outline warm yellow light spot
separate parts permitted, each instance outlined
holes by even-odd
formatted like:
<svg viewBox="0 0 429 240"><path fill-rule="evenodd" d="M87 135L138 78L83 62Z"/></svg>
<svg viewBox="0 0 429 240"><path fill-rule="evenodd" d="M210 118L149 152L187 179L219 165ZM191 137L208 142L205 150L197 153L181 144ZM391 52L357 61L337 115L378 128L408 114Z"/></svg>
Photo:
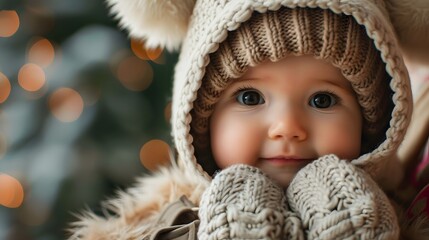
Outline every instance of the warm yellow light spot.
<svg viewBox="0 0 429 240"><path fill-rule="evenodd" d="M158 64L165 64L166 60L166 57L165 56L161 54L160 57L159 57L156 59L152 61Z"/></svg>
<svg viewBox="0 0 429 240"><path fill-rule="evenodd" d="M131 48L134 54L138 57L144 60L151 60L153 61L159 58L160 57L162 53L162 49L161 48L149 49L145 47L144 43L140 41L135 39L131 39Z"/></svg>
<svg viewBox="0 0 429 240"><path fill-rule="evenodd" d="M18 82L21 87L25 90L32 92L34 92L40 90L44 85L46 81L46 78L44 70L39 66L35 64L31 63L28 63L21 67L18 74Z"/></svg>
<svg viewBox="0 0 429 240"><path fill-rule="evenodd" d="M55 53L54 47L50 41L44 38L35 42L30 48L28 54L28 61L32 63L38 64L39 66L46 67L48 66L54 61Z"/></svg>
<svg viewBox="0 0 429 240"><path fill-rule="evenodd" d="M166 106L164 110L164 116L166 121L169 122L170 122L172 111L172 104L170 101Z"/></svg>
<svg viewBox="0 0 429 240"><path fill-rule="evenodd" d="M20 23L19 17L16 11L10 10L0 10L0 37L9 37L16 33L19 27Z"/></svg>
<svg viewBox="0 0 429 240"><path fill-rule="evenodd" d="M152 82L153 76L153 71L151 66L145 61L133 56L129 56L122 60L119 64L117 70L117 77L123 85L125 87L130 90L135 91L142 91L146 89Z"/></svg>
<svg viewBox="0 0 429 240"><path fill-rule="evenodd" d="M20 207L22 203L24 198L24 192L23 188L21 184L18 180L13 177L6 174L4 174L0 173L0 205L2 205L9 208L15 208Z"/></svg>
<svg viewBox="0 0 429 240"><path fill-rule="evenodd" d="M11 85L9 80L4 74L0 72L0 103L2 103L6 101L10 94L11 90Z"/></svg>
<svg viewBox="0 0 429 240"><path fill-rule="evenodd" d="M80 94L74 90L69 88L61 88L52 93L49 99L49 107L53 115L59 120L63 122L72 122L78 119L81 115L83 111L84 103L82 98Z"/></svg>
<svg viewBox="0 0 429 240"><path fill-rule="evenodd" d="M153 171L157 170L160 166L168 166L170 163L170 149L169 145L165 142L164 141L155 139L156 140L151 140L144 144L141 149L140 152L140 160L144 167L149 170Z"/></svg>

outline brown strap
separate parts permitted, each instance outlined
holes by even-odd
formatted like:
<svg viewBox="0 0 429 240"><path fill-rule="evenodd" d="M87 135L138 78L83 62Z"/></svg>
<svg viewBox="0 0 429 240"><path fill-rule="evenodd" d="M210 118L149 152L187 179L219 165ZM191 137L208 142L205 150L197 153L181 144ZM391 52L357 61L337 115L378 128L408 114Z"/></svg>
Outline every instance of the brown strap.
<svg viewBox="0 0 429 240"><path fill-rule="evenodd" d="M161 228L151 236L150 240L196 240L197 238L197 233L200 220L196 220L187 224L173 226L171 227Z"/></svg>
<svg viewBox="0 0 429 240"><path fill-rule="evenodd" d="M198 208L190 201L185 196L181 196L180 199L168 205L166 208L161 214L157 221L156 225L156 229L150 235L145 237L144 240L190 240L197 239L197 231L199 224L198 213Z"/></svg>

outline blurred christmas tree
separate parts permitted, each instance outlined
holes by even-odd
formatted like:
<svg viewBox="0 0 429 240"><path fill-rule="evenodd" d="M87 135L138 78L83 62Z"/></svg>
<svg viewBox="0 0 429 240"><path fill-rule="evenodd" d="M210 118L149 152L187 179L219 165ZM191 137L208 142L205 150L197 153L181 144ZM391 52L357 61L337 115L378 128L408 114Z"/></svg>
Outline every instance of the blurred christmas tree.
<svg viewBox="0 0 429 240"><path fill-rule="evenodd" d="M0 239L65 239L67 225L76 218L72 215L87 208L100 212L100 201L113 196L115 191L130 185L137 176L144 174L153 166L151 154L159 154L158 149L165 149L166 144L170 144L169 109L169 100L171 93L173 69L177 56L157 50L147 51L142 43L129 39L124 31L120 31L102 0L78 0L74 1L58 0L0 0Z"/></svg>

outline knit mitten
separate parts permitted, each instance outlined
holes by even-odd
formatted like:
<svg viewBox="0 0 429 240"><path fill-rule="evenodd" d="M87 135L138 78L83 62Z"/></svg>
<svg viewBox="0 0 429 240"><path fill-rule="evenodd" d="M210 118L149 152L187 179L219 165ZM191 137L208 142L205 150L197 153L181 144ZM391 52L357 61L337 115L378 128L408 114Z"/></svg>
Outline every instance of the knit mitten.
<svg viewBox="0 0 429 240"><path fill-rule="evenodd" d="M302 221L303 226L307 239L398 239L399 235L399 229L395 212L387 197L374 181L363 170L344 160L339 160L335 155L327 155L313 162L300 170L291 183L287 191L287 196L291 210L297 213Z"/></svg>
<svg viewBox="0 0 429 240"><path fill-rule="evenodd" d="M303 239L303 233L300 226L301 222L295 215L287 210L286 199L283 190L266 177L259 169L245 165L234 165L218 173L202 196L199 213L200 223L198 234L198 239Z"/></svg>

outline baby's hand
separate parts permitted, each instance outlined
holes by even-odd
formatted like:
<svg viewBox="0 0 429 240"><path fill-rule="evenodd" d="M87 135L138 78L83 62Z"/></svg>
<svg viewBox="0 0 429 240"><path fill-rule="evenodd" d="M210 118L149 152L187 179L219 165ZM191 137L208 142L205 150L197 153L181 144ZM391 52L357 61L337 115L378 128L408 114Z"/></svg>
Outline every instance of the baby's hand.
<svg viewBox="0 0 429 240"><path fill-rule="evenodd" d="M287 210L286 199L283 190L266 177L259 169L245 165L234 165L218 173L211 183L209 187L204 193L200 205L199 216L201 221L198 234L198 239L303 239L303 233L301 229L301 221L291 212Z"/></svg>
<svg viewBox="0 0 429 240"><path fill-rule="evenodd" d="M291 210L298 214L302 221L303 227L306 231L307 239L343 239L353 237L353 239L398 239L399 235L399 229L395 213L386 196L373 180L363 170L356 167L348 161L340 160L335 155L328 155L318 159L299 171L290 185L287 191L287 196Z"/></svg>

